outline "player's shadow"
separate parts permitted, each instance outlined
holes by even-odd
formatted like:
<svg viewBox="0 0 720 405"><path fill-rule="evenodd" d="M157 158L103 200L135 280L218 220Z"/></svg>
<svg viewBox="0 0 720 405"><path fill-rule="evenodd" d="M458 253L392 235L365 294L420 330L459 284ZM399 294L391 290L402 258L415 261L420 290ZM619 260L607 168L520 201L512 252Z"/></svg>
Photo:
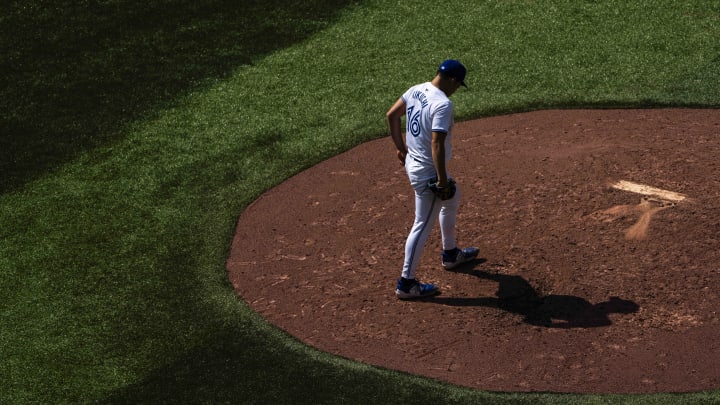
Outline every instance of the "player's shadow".
<svg viewBox="0 0 720 405"><path fill-rule="evenodd" d="M607 326L612 324L608 315L612 313L620 313L625 314L637 312L639 305L635 302L617 297L611 297L605 301L593 304L583 298L569 295L547 295L543 296L523 278L519 276L491 273L470 268L464 268L454 271L475 276L482 279L498 282L498 289L495 297L458 298L454 297L435 296L426 301L451 306L483 306L496 308L523 316L523 322L533 325L551 328L582 328Z"/></svg>

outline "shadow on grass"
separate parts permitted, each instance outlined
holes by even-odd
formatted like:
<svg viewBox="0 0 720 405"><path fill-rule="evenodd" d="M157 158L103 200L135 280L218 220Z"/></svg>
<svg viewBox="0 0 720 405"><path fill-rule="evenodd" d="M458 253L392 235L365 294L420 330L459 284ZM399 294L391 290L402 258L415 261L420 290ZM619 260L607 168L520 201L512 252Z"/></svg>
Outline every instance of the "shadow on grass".
<svg viewBox="0 0 720 405"><path fill-rule="evenodd" d="M594 304L581 297L566 295L542 295L526 280L519 276L487 272L466 267L462 267L455 271L498 283L498 289L495 297L472 297L462 298L437 296L428 298L424 302L453 306L482 306L496 308L523 316L523 322L536 326L565 329L570 328L584 328L608 326L612 324L608 314L615 313L625 314L637 312L639 308L637 303L617 297L611 297L605 301Z"/></svg>
<svg viewBox="0 0 720 405"><path fill-rule="evenodd" d="M141 381L113 392L100 402L121 404L140 403L248 403L271 404L366 403L406 403L409 398L423 398L423 403L444 403L451 388L441 389L435 384L410 377L401 373L395 373L363 366L351 367L342 366L343 359L325 361L318 358L318 353L311 349L310 355L298 347L294 350L272 336L253 334L254 326L232 331L226 327L205 346L186 353L173 363L158 370ZM478 397L483 394L465 391L469 398ZM498 398L492 403L505 403Z"/></svg>
<svg viewBox="0 0 720 405"><path fill-rule="evenodd" d="M351 0L311 0L300 2L289 2L278 0L212 0L204 1L170 0L87 2L55 0L44 2L9 1L0 5L0 158L0 193L11 191L68 161L84 151L116 141L125 125L170 101L204 79L223 77L237 67L251 63L264 55L298 42L329 25L342 9L359 1Z"/></svg>

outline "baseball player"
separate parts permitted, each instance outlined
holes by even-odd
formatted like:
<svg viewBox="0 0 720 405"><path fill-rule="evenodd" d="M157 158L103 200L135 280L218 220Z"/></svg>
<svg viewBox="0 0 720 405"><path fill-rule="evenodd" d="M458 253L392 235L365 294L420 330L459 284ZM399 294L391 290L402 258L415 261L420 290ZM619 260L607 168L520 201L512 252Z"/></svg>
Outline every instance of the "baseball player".
<svg viewBox="0 0 720 405"><path fill-rule="evenodd" d="M401 278L397 281L396 296L402 300L430 296L439 293L439 288L432 284L419 282L415 274L428 236L439 217L443 245L442 266L447 270L478 257L478 249L473 247L461 249L457 247L455 229L460 193L447 170L447 164L451 158L452 127L454 122L453 104L448 98L464 84L467 69L459 61L450 59L442 62L432 80L409 88L386 113L390 134L397 150L397 156L404 166L415 193L415 220L405 244L405 257ZM401 132L401 116L406 116L405 140Z"/></svg>

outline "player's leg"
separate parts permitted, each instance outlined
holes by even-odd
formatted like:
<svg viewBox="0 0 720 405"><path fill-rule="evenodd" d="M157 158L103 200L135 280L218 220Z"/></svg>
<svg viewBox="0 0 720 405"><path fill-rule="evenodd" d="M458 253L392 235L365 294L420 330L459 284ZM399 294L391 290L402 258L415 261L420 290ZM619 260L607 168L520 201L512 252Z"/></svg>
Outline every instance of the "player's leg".
<svg viewBox="0 0 720 405"><path fill-rule="evenodd" d="M405 244L405 257L402 274L402 277L408 279L414 279L416 271L428 237L438 218L438 211L441 209L440 202L426 187L420 187L415 190L415 220Z"/></svg>
<svg viewBox="0 0 720 405"><path fill-rule="evenodd" d="M424 187L416 189L416 195L415 202L416 206L415 221L406 241L405 250L405 258L403 267L402 276L397 283L396 296L401 299L410 299L430 296L439 293L439 289L435 285L427 283L422 283L417 279L415 274L423 251L425 243L437 219L440 207L439 201L430 190Z"/></svg>
<svg viewBox="0 0 720 405"><path fill-rule="evenodd" d="M444 250L450 250L457 247L456 234L456 220L461 194L459 187L457 187L456 192L453 198L448 200L442 201L439 216L439 221L442 239L442 245Z"/></svg>
<svg viewBox="0 0 720 405"><path fill-rule="evenodd" d="M451 269L463 263L465 263L477 257L479 250L474 247L459 248L457 245L456 232L456 221L461 193L459 188L457 188L455 195L452 199L443 201L439 216L440 227L442 236L443 251L442 255L442 265L447 269Z"/></svg>

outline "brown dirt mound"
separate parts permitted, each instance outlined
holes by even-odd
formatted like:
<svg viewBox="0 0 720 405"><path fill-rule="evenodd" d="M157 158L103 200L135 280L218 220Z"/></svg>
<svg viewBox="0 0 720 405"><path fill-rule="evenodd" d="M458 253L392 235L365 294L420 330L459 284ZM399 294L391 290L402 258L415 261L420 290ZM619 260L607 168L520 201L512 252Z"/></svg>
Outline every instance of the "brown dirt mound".
<svg viewBox="0 0 720 405"><path fill-rule="evenodd" d="M299 339L322 350L383 367L400 370L482 390L617 393L681 392L720 388L720 294L720 113L716 110L657 110L544 111L495 117L457 124L454 131L454 159L449 166L463 192L457 232L461 244L479 246L482 258L450 273L439 266L439 230L433 230L417 276L442 287L442 295L419 301L399 301L393 291L402 266L404 242L414 217L412 191L389 138L369 142L317 165L264 194L241 214L227 264L228 275L239 296L268 320ZM682 194L676 201L652 192L639 193L616 187L620 180Z"/></svg>

